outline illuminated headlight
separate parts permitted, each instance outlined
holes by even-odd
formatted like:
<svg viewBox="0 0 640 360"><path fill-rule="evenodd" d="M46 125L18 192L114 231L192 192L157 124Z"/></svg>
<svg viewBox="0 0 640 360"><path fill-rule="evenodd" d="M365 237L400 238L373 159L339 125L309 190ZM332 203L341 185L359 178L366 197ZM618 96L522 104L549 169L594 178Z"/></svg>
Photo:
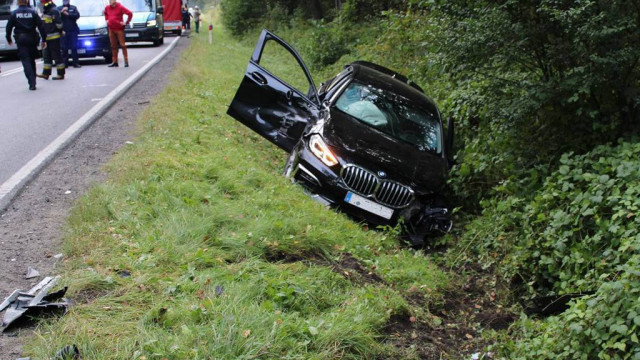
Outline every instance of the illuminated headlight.
<svg viewBox="0 0 640 360"><path fill-rule="evenodd" d="M333 155L324 141L320 135L316 134L313 134L310 139L309 146L312 153L322 161L325 165L329 166L333 166L338 164L337 158Z"/></svg>
<svg viewBox="0 0 640 360"><path fill-rule="evenodd" d="M95 30L95 35L108 35L108 30L105 26L104 28L99 28Z"/></svg>
<svg viewBox="0 0 640 360"><path fill-rule="evenodd" d="M146 25L147 27L151 27L156 26L157 23L155 19L153 20L151 20L147 21Z"/></svg>

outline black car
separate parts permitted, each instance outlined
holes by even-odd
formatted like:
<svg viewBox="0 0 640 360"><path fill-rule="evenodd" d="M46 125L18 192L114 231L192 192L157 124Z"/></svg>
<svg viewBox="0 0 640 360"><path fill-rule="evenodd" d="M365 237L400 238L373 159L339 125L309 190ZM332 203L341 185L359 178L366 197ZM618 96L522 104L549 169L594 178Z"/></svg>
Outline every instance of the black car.
<svg viewBox="0 0 640 360"><path fill-rule="evenodd" d="M283 174L305 187L315 199L367 223L380 226L395 226L402 218L406 235L413 245L418 246L424 243L425 236L434 232L448 232L452 225L448 209L444 206L440 195L445 185L450 162L449 157L453 136L451 119L448 125L448 137L444 134L440 113L434 102L426 96L421 88L396 72L372 63L360 61L349 64L336 76L324 83L317 89L308 70L295 50L275 35L264 29L259 39L240 86L228 110L228 114L290 153ZM287 58L298 63L301 72L298 76L283 72L278 76L274 73ZM288 83L284 81L285 76L293 80Z"/></svg>

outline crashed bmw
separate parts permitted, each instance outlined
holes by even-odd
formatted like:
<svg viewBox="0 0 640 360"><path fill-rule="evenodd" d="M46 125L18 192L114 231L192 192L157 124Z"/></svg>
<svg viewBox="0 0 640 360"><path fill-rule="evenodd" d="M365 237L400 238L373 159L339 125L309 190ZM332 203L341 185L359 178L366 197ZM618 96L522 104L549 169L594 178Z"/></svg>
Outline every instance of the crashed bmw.
<svg viewBox="0 0 640 360"><path fill-rule="evenodd" d="M374 226L395 226L401 221L408 240L415 246L421 246L428 235L438 232L448 232L452 226L449 209L445 206L441 194L445 185L450 164L453 129L450 119L445 134L440 113L435 103L425 95L422 89L400 74L381 66L369 62L359 61L346 65L341 72L317 88L304 62L291 46L271 32L263 29L241 84L228 110L228 114L289 153L283 173L295 182L304 186L314 199ZM283 80L288 74L276 74L278 66L283 60L283 54L300 67L300 74L291 83ZM267 48L277 48L275 59L270 59L271 53Z"/></svg>

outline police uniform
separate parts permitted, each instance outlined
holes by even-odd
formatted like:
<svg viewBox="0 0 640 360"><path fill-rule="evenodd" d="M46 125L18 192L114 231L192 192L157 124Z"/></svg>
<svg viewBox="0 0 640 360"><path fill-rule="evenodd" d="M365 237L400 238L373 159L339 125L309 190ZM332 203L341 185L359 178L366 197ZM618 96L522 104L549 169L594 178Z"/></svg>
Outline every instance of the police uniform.
<svg viewBox="0 0 640 360"><path fill-rule="evenodd" d="M24 73L28 81L30 90L36 90L36 66L35 61L38 56L38 51L37 47L39 40L37 29L41 36L45 33L42 20L36 10L26 5L21 5L11 13L6 26L6 38L8 42L12 42L11 37L12 33L15 29L14 36L18 50L18 54L23 66Z"/></svg>
<svg viewBox="0 0 640 360"><path fill-rule="evenodd" d="M60 41L62 34L63 25L60 11L59 11L54 3L49 0L40 0L44 8L44 12L42 18L44 24L45 38L47 45L46 49L43 50L43 74L37 74L37 76L46 79L48 79L52 72L53 62L55 62L57 72L57 76L53 77L53 80L60 80L64 79L65 73L65 65L61 55Z"/></svg>
<svg viewBox="0 0 640 360"><path fill-rule="evenodd" d="M81 67L79 64L79 59L77 49L77 41L79 32L79 28L77 24L80 14L76 6L70 4L70 0L63 0L63 6L59 6L58 9L61 12L63 25L64 35L61 40L62 57L64 62L67 67L69 66L69 55L72 54L73 63L73 67ZM66 12L62 11L66 8Z"/></svg>

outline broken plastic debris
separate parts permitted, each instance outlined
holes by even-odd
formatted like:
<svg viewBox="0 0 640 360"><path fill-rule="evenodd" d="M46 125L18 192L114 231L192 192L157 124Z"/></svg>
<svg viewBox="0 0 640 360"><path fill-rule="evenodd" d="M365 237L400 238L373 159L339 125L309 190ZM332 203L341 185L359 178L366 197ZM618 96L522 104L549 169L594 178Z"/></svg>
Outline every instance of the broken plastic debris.
<svg viewBox="0 0 640 360"><path fill-rule="evenodd" d="M60 277L47 277L27 292L20 290L16 290L0 304L0 312L6 309L2 322L2 327L0 332L4 332L13 323L26 313L51 312L58 310L66 314L69 304L64 298L59 302L53 303L52 301L62 298L66 292L67 288L48 295L48 293L56 284Z"/></svg>
<svg viewBox="0 0 640 360"><path fill-rule="evenodd" d="M36 277L37 277L41 274L39 272L31 267L28 267L27 272L25 276L25 279L30 279Z"/></svg>
<svg viewBox="0 0 640 360"><path fill-rule="evenodd" d="M71 192L72 191L69 190L65 191L65 194L71 194Z"/></svg>
<svg viewBox="0 0 640 360"><path fill-rule="evenodd" d="M61 253L59 254L57 254L53 256L54 258L59 259L63 257L63 254Z"/></svg>
<svg viewBox="0 0 640 360"><path fill-rule="evenodd" d="M123 270L118 270L116 271L119 276L123 278L127 278L131 277L131 272L128 270L127 270L121 269Z"/></svg>
<svg viewBox="0 0 640 360"><path fill-rule="evenodd" d="M72 360L81 359L81 358L78 347L74 344L75 345L68 345L64 347L57 352L55 356L52 360Z"/></svg>

